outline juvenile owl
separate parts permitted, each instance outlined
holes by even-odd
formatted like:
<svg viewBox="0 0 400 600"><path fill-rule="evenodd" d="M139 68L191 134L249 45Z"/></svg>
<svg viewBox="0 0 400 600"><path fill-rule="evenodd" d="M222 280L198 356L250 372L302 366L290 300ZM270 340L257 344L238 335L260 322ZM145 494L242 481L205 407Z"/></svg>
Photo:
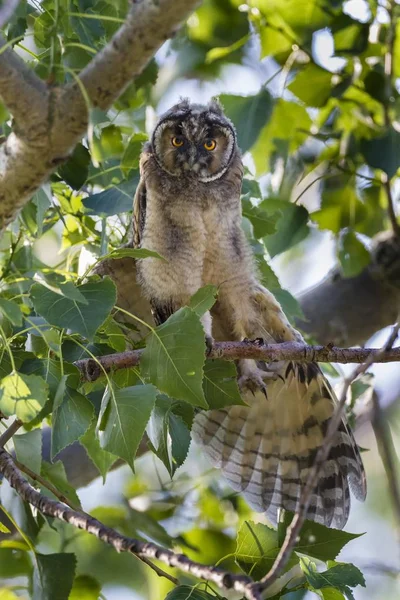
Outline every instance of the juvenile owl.
<svg viewBox="0 0 400 600"><path fill-rule="evenodd" d="M162 116L156 126L150 142L145 145L140 162L141 179L134 199L134 244L158 252L167 262L151 258L138 261L138 276L143 291L150 301L156 323L162 323L175 311L187 303L192 295L202 286L212 283L218 287L218 300L211 314L202 317L206 337L210 345L213 339L238 340L261 337L270 342L302 340L301 335L292 328L272 294L260 284L254 264L252 252L241 226L241 206L240 197L243 169L234 127L216 102L203 106L183 100ZM254 509L267 512L270 519L276 522L278 508L298 511L300 495L335 408L336 398L317 365L288 362L273 365L241 359L238 363L239 383L247 406L232 406L220 410L200 411L195 417L192 434L215 466L219 467L232 487L243 494ZM348 426L343 421L312 497L307 517L323 524L343 527L347 520L350 506L350 487L356 497L363 500L366 493L365 475L359 452Z"/></svg>

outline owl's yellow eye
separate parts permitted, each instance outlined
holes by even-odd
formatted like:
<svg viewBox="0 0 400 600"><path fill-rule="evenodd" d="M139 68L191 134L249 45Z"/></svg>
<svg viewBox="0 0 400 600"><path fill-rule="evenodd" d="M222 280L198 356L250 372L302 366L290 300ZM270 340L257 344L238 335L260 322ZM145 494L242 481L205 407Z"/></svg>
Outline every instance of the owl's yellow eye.
<svg viewBox="0 0 400 600"><path fill-rule="evenodd" d="M216 147L216 141L213 139L208 139L204 144L204 148L209 151L213 151Z"/></svg>
<svg viewBox="0 0 400 600"><path fill-rule="evenodd" d="M172 138L171 142L174 147L178 148L183 146L184 142L184 140L180 137L176 136Z"/></svg>

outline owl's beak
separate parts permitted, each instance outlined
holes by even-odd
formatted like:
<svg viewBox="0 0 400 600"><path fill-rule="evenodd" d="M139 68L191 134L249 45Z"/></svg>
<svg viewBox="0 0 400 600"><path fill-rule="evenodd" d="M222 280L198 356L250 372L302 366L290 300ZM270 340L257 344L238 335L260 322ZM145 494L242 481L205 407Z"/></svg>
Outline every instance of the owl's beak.
<svg viewBox="0 0 400 600"><path fill-rule="evenodd" d="M200 166L198 159L196 148L192 147L189 152L188 163L189 167L193 172L198 173Z"/></svg>

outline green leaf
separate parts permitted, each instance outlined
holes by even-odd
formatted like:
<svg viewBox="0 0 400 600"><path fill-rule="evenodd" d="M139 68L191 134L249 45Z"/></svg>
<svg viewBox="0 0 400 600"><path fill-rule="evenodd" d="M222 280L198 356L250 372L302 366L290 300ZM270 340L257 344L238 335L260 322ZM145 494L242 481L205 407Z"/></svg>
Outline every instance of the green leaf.
<svg viewBox="0 0 400 600"><path fill-rule="evenodd" d="M18 326L22 326L22 313L19 306L16 302L2 298L0 298L0 310L4 315L13 325Z"/></svg>
<svg viewBox="0 0 400 600"><path fill-rule="evenodd" d="M14 436L13 441L17 459L23 464L28 467L37 474L40 474L42 459L42 433L41 429L35 429L26 433Z"/></svg>
<svg viewBox="0 0 400 600"><path fill-rule="evenodd" d="M165 259L155 251L144 249L146 248L119 248L101 258L103 259L107 258L118 259L128 257L137 259L141 259L149 257L157 258L165 261Z"/></svg>
<svg viewBox="0 0 400 600"><path fill-rule="evenodd" d="M60 382L60 385L54 400L52 420L51 453L52 459L67 446L81 438L89 428L94 415L94 408L90 400L71 387L66 385L68 376L64 376Z"/></svg>
<svg viewBox="0 0 400 600"><path fill-rule="evenodd" d="M278 542L278 532L264 524L245 521L239 530L237 536L237 543L235 555L236 561L243 571L251 576L255 580L261 579L271 568L280 550ZM293 556L286 566L286 570L292 568L298 561L297 557Z"/></svg>
<svg viewBox="0 0 400 600"><path fill-rule="evenodd" d="M0 576L3 580L5 579L29 575L32 570L32 566L29 554L25 551L16 551L11 548L0 548Z"/></svg>
<svg viewBox="0 0 400 600"><path fill-rule="evenodd" d="M309 234L308 219L308 212L304 207L290 202L272 198L263 201L260 205L260 208L273 213L280 210L281 215L276 224L276 233L263 238L266 247L271 257L275 256L294 246L305 238Z"/></svg>
<svg viewBox="0 0 400 600"><path fill-rule="evenodd" d="M342 593L338 590L333 588L324 588L320 590L319 591L320 597L324 600L345 600L345 598Z"/></svg>
<svg viewBox="0 0 400 600"><path fill-rule="evenodd" d="M117 459L117 457L101 448L100 443L95 433L96 429L96 424L93 422L84 435L80 438L80 442L85 448L90 458L102 476L103 478L103 482L105 482L106 476L111 467Z"/></svg>
<svg viewBox="0 0 400 600"><path fill-rule="evenodd" d="M126 176L129 176L131 170L139 168L139 160L143 145L148 139L147 135L143 133L134 133L129 140L124 152L121 162L121 168Z"/></svg>
<svg viewBox="0 0 400 600"><path fill-rule="evenodd" d="M142 375L162 392L173 398L185 401L197 406L207 408L202 387L203 367L205 360L205 342L204 331L197 315L190 307L183 307L176 312L164 323L152 331L147 340L146 347L142 354L140 367Z"/></svg>
<svg viewBox="0 0 400 600"><path fill-rule="evenodd" d="M243 153L250 149L254 144L259 136L261 130L269 120L272 113L273 101L269 92L264 89L254 96L248 96L220 95L219 98L224 108L226 114L233 122L236 128L238 139L238 144Z"/></svg>
<svg viewBox="0 0 400 600"><path fill-rule="evenodd" d="M276 223L280 215L276 213L271 214L266 211L261 209L259 206L253 205L249 199L243 198L242 203L242 215L248 219L249 219L253 227L254 235L255 238L259 239L265 236L275 233L276 229Z"/></svg>
<svg viewBox="0 0 400 600"><path fill-rule="evenodd" d="M281 155L280 147L283 145L288 153L294 153L306 140L312 123L311 119L305 107L300 105L296 102L279 99L276 102L270 122L263 128L258 139L256 144L252 147L252 154L258 175L263 174L271 169L271 157L276 154Z"/></svg>
<svg viewBox="0 0 400 600"><path fill-rule="evenodd" d="M234 363L218 359L205 360L203 388L205 397L210 409L216 409L235 404L244 405L237 383L237 372Z"/></svg>
<svg viewBox="0 0 400 600"><path fill-rule="evenodd" d="M92 194L82 200L82 203L87 210L87 214L98 215L103 217L110 216L126 212L132 210L133 199L136 188L139 181L139 174L137 173L135 177L130 179L129 181L123 182L97 194Z"/></svg>
<svg viewBox="0 0 400 600"><path fill-rule="evenodd" d="M312 220L318 223L320 229L327 229L335 233L339 233L341 229L358 224L364 220L366 215L366 208L359 198L355 186L340 178L337 183L331 183L330 187L326 181L322 193L322 200L320 209L311 214Z"/></svg>
<svg viewBox="0 0 400 600"><path fill-rule="evenodd" d="M287 290L283 289L270 289L273 294L282 307L283 311L289 319L293 322L297 318L305 319L305 317L300 304L298 300Z"/></svg>
<svg viewBox="0 0 400 600"><path fill-rule="evenodd" d="M116 289L114 284L108 277L100 281L94 281L78 286L78 290L88 302L88 306L71 299L61 296L41 285L36 283L31 288L31 298L36 312L52 325L68 329L92 340L95 333L108 316L116 301Z"/></svg>
<svg viewBox="0 0 400 600"><path fill-rule="evenodd" d="M365 587L365 581L363 576L359 569L352 564L340 563L335 563L326 571L319 573L315 565L309 558L303 557L300 560L300 566L305 575L308 582L312 589L317 590L324 588L336 588L344 594L348 600L355 600L351 589L360 585Z"/></svg>
<svg viewBox="0 0 400 600"><path fill-rule="evenodd" d="M218 290L217 286L211 285L206 285L198 290L190 299L189 306L199 317L203 316L206 312L210 310L215 303Z"/></svg>
<svg viewBox="0 0 400 600"><path fill-rule="evenodd" d="M215 600L216 596L210 594L205 591L198 588L185 585L181 585L176 587L166 596L165 600Z"/></svg>
<svg viewBox="0 0 400 600"><path fill-rule="evenodd" d="M100 429L99 435L101 447L111 453L123 459L134 469L134 459L156 400L157 390L153 385L148 384L129 387L106 392L103 398L99 419Z"/></svg>
<svg viewBox="0 0 400 600"><path fill-rule="evenodd" d="M332 73L312 63L303 68L288 87L288 89L309 107L323 107L332 95L332 85L331 83L333 75Z"/></svg>
<svg viewBox="0 0 400 600"><path fill-rule="evenodd" d="M370 139L365 139L361 140L360 149L365 158L367 164L374 168L378 168L384 171L390 180L395 175L400 165L400 133L396 131L392 126L382 137Z"/></svg>
<svg viewBox="0 0 400 600"><path fill-rule="evenodd" d="M359 274L371 261L371 256L369 252L362 242L357 236L355 232L350 230L341 231L338 247L338 255L344 277L353 277Z"/></svg>
<svg viewBox="0 0 400 600"><path fill-rule="evenodd" d="M80 143L75 146L75 147L67 162L59 168L58 172L61 178L74 190L79 190L85 182L88 176L88 170L90 162L90 154L87 148Z"/></svg>
<svg viewBox="0 0 400 600"><path fill-rule="evenodd" d="M168 445L168 434L169 416L171 409L171 399L164 395L158 395L156 399L155 405L148 422L146 430L149 440L149 444L152 451L162 462L172 478L172 463Z"/></svg>
<svg viewBox="0 0 400 600"><path fill-rule="evenodd" d="M3 378L0 383L0 411L7 416L16 415L22 422L26 423L32 420L40 411L46 403L48 396L48 386L42 377L34 375L26 375L22 373L14 372Z"/></svg>
<svg viewBox="0 0 400 600"><path fill-rule="evenodd" d="M91 576L82 574L76 577L73 584L68 600L98 600L100 594L101 586L99 582Z"/></svg>
<svg viewBox="0 0 400 600"><path fill-rule="evenodd" d="M121 156L124 151L124 147L122 139L122 134L121 130L118 126L111 124L101 130L100 139L96 140L93 148L92 149L92 157L98 162L115 157Z"/></svg>
<svg viewBox="0 0 400 600"><path fill-rule="evenodd" d="M354 534L333 528L329 528L317 523L306 520L300 532L300 537L294 549L302 554L308 555L325 562L329 560L334 560L346 544L364 534ZM285 511L284 522L279 524L279 538L282 542L286 533L286 529L290 524L294 515L288 511Z"/></svg>
<svg viewBox="0 0 400 600"><path fill-rule="evenodd" d="M32 204L36 206L36 215L37 237L41 236L43 232L44 217L48 209L51 205L51 201L52 195L49 186L44 186L38 190L32 198Z"/></svg>
<svg viewBox="0 0 400 600"><path fill-rule="evenodd" d="M185 461L187 457L191 441L190 431L181 417L175 414L171 411L169 414L169 432L171 439L172 470L171 478L175 472Z"/></svg>
<svg viewBox="0 0 400 600"><path fill-rule="evenodd" d="M68 600L74 579L76 564L76 558L74 554L70 553L64 553L44 555L36 553L35 557L37 565L34 572L32 600Z"/></svg>

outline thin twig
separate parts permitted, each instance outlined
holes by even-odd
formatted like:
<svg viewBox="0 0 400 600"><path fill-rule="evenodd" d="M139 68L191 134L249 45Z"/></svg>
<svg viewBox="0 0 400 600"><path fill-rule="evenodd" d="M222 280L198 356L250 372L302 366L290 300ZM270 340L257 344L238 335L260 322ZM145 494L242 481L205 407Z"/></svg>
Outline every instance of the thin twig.
<svg viewBox="0 0 400 600"><path fill-rule="evenodd" d="M384 346L379 352L377 356L370 355L364 364L360 364L353 372L350 376L345 379L343 388L339 402L336 411L329 424L328 430L323 443L319 449L300 497L300 507L298 512L294 516L290 525L287 529L284 542L274 563L267 575L258 583L253 584L253 589L260 594L277 580L288 561L296 544L296 541L307 515L307 512L311 498L319 477L320 471L329 454L336 436L337 430L340 424L349 388L356 378L364 373L375 362L375 358L379 358L379 354L383 354L390 350L394 343L397 337L399 329L399 324L395 325L388 340Z"/></svg>
<svg viewBox="0 0 400 600"><path fill-rule="evenodd" d="M57 498L62 502L74 510L82 512L80 508L71 503L66 496L59 491L56 487L47 480L40 475L36 473L15 458L13 458L15 464L18 468L32 479L46 488Z"/></svg>
<svg viewBox="0 0 400 600"><path fill-rule="evenodd" d="M215 342L208 358L215 359L235 360L243 358L248 358L257 360L274 361L290 360L300 362L333 362L345 364L350 363L363 363L371 358L373 362L383 363L388 362L400 361L400 347L385 351L375 348L343 348L327 345L312 346L296 342L286 342L278 344L264 344L257 341L253 342L228 342ZM98 357L94 359L77 360L74 364L80 369L83 379L90 381L96 381L103 373L139 365L142 350L133 350Z"/></svg>
<svg viewBox="0 0 400 600"><path fill-rule="evenodd" d="M142 556L138 556L138 557L141 561L152 569L159 577L163 577L167 579L176 585L180 585L178 579L167 573L163 570L157 566L151 561L147 558Z"/></svg>
<svg viewBox="0 0 400 600"><path fill-rule="evenodd" d="M386 421L383 416L378 395L374 390L372 397L373 406L371 423L373 428L377 443L379 453L384 466L387 478L391 500L396 521L396 530L398 542L400 543L400 484L398 475L400 472L400 467L393 441L389 424Z"/></svg>
<svg viewBox="0 0 400 600"><path fill-rule="evenodd" d="M5 445L20 428L23 424L19 419L15 419L8 428L0 437L0 446L2 449Z"/></svg>
<svg viewBox="0 0 400 600"><path fill-rule="evenodd" d="M151 542L147 542L124 536L94 518L74 510L61 503L47 497L36 491L23 476L15 464L11 456L4 450L0 448L0 471L21 498L36 508L43 514L66 522L79 529L84 530L112 546L119 552L128 552L136 556L151 559L156 559L171 567L175 567L198 578L213 582L220 588L235 590L240 593L248 600L261 600L260 594L252 588L253 580L245 575L237 575L213 566L209 566L193 561L183 554L178 554L173 551L157 545Z"/></svg>
<svg viewBox="0 0 400 600"><path fill-rule="evenodd" d="M7 0L9 1L4 1L2 6L0 9L0 29L4 27L9 21L12 17L19 3L19 0Z"/></svg>

